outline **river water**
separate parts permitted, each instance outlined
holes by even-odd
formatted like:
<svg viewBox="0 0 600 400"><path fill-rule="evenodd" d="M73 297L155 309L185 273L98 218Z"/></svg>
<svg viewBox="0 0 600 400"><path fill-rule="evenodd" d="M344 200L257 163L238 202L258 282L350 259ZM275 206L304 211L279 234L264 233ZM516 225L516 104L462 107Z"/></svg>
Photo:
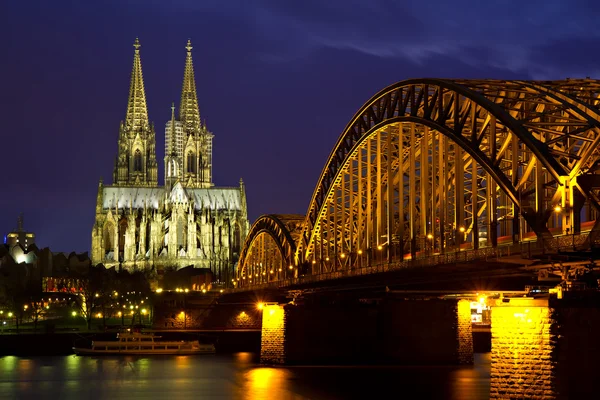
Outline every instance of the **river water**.
<svg viewBox="0 0 600 400"><path fill-rule="evenodd" d="M392 398L405 399L451 399L470 400L489 399L490 353L476 353L474 366L410 367L319 367L313 366L291 367L268 367L259 365L253 353L236 353L225 355L164 356L140 357L90 357L82 356L28 357L0 356L0 399L50 399L57 400L80 399L167 399L171 400L186 399L372 399Z"/></svg>

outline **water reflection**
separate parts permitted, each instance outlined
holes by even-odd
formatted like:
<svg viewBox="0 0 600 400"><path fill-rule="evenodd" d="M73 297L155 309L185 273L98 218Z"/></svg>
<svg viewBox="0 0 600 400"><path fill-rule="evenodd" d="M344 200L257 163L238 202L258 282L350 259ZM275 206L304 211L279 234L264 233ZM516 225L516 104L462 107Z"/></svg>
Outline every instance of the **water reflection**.
<svg viewBox="0 0 600 400"><path fill-rule="evenodd" d="M290 398L289 387L291 371L281 368L258 367L247 371L244 375L241 391L244 399Z"/></svg>
<svg viewBox="0 0 600 400"><path fill-rule="evenodd" d="M252 353L239 353L232 355L201 356L105 357L89 357L75 356L30 358L0 357L0 398L113 399L147 399L160 398L187 399L210 398L245 399L346 399L389 398L388 393L420 393L414 398L451 399L488 399L489 393L490 355L476 355L474 366L454 367L270 367L257 365L257 355Z"/></svg>

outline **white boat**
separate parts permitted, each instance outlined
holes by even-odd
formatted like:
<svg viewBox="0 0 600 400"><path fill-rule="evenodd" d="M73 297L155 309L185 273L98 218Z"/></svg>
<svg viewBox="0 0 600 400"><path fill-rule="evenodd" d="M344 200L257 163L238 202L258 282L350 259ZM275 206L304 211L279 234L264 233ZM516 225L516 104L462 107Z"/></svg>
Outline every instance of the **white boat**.
<svg viewBox="0 0 600 400"><path fill-rule="evenodd" d="M214 344L201 344L198 340L188 341L160 340L162 336L157 336L151 333L127 332L125 333L117 333L117 341L93 341L91 348L73 347L74 352L78 355L174 355L197 354L210 354L215 353L215 348Z"/></svg>

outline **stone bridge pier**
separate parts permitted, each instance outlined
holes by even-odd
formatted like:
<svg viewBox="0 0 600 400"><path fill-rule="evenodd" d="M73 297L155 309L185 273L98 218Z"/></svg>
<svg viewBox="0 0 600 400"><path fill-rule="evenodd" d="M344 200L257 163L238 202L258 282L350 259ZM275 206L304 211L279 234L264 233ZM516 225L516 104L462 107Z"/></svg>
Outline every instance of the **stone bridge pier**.
<svg viewBox="0 0 600 400"><path fill-rule="evenodd" d="M574 292L568 292L560 299L555 296L540 299L530 298L519 298L501 299L492 305L492 355L490 399L572 399L597 398L599 393L598 382L600 367L600 300L597 292L589 294Z"/></svg>
<svg viewBox="0 0 600 400"><path fill-rule="evenodd" d="M469 302L465 300L409 299L390 296L375 301L327 302L307 302L303 304L266 304L262 311L261 362L271 364L357 364L366 363L389 364L413 364L432 365L473 363L473 349Z"/></svg>

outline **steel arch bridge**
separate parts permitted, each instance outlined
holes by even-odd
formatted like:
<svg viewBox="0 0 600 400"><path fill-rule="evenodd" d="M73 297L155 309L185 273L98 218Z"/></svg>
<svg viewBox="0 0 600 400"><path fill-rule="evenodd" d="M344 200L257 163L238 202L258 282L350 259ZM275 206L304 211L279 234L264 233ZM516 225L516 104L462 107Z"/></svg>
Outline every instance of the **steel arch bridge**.
<svg viewBox="0 0 600 400"><path fill-rule="evenodd" d="M382 90L365 103L344 129L321 174L304 219L294 219L295 236L285 232L286 224L277 223L274 216L262 216L252 227L240 257L235 284L247 286L293 277L299 273L313 275L389 263L469 249L496 248L499 244L533 240L540 246L551 243L556 236L577 235L578 242L587 236L580 232L600 230L597 216L600 206L600 80L526 81L416 79L399 82ZM280 274L270 273L267 248L282 260ZM263 244L267 235L273 243Z"/></svg>

